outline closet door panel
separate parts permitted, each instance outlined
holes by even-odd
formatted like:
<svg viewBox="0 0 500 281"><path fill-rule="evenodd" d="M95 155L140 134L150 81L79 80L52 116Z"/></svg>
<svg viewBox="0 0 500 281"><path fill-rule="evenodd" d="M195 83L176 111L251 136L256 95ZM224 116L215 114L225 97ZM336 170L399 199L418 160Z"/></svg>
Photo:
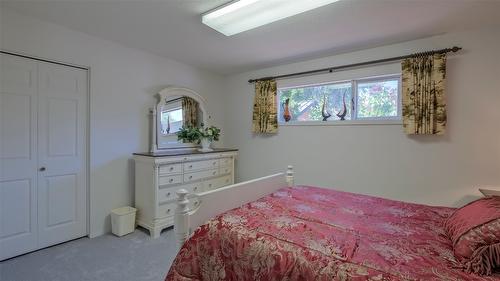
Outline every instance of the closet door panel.
<svg viewBox="0 0 500 281"><path fill-rule="evenodd" d="M36 249L37 245L37 161L36 145L37 141L37 63L30 60L8 55L0 54L0 251L0 260L24 253Z"/></svg>
<svg viewBox="0 0 500 281"><path fill-rule="evenodd" d="M78 101L53 98L49 98L47 102L48 110L48 133L47 137L48 145L48 157L73 157L77 156L78 135L77 131L78 111Z"/></svg>
<svg viewBox="0 0 500 281"><path fill-rule="evenodd" d="M40 171L39 176L39 196L38 200L39 212L39 246L42 247L81 237L87 234L86 223L86 168L85 163L86 155L85 138L86 132L87 84L86 71L78 69L71 69L60 65L44 64L39 64L39 104L38 108L39 146L38 150Z"/></svg>
<svg viewBox="0 0 500 281"><path fill-rule="evenodd" d="M77 218L77 208L78 204L77 191L78 186L77 183L77 177L74 175L61 175L63 176L46 177L46 181L47 195L46 199L47 209L47 227L53 227L74 222Z"/></svg>

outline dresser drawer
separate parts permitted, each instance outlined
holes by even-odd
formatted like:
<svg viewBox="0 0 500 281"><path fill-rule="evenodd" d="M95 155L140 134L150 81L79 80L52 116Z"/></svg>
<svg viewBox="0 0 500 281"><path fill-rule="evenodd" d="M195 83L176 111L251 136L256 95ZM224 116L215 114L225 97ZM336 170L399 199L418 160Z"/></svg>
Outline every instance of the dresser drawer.
<svg viewBox="0 0 500 281"><path fill-rule="evenodd" d="M232 166L233 160L233 158L222 158L218 161L220 161L220 165L221 167Z"/></svg>
<svg viewBox="0 0 500 281"><path fill-rule="evenodd" d="M219 165L219 161L218 159L214 159L212 160L208 160L191 162L185 163L183 165L185 174L187 172L201 170L217 168Z"/></svg>
<svg viewBox="0 0 500 281"><path fill-rule="evenodd" d="M159 176L159 184L160 186L165 185L170 185L182 183L183 178L182 175L167 175L165 176Z"/></svg>
<svg viewBox="0 0 500 281"><path fill-rule="evenodd" d="M195 181L206 178L217 176L219 172L218 169L213 169L215 170L208 170L184 174L184 182L188 182Z"/></svg>
<svg viewBox="0 0 500 281"><path fill-rule="evenodd" d="M181 163L177 164L159 165L159 174L161 175L170 174L181 173L182 171L182 164Z"/></svg>
<svg viewBox="0 0 500 281"><path fill-rule="evenodd" d="M201 182L197 182L195 183L188 184L164 188L160 188L158 192L158 201L159 203L163 203L171 201L175 201L177 198L177 194L176 192L181 189L185 189L190 193L188 194L193 194L203 192L203 183Z"/></svg>
<svg viewBox="0 0 500 281"><path fill-rule="evenodd" d="M205 185L205 191L208 191L216 189L224 186L229 185L232 183L231 180L231 176L224 176L222 177L221 177L206 181L204 185Z"/></svg>
<svg viewBox="0 0 500 281"><path fill-rule="evenodd" d="M156 217L161 218L165 217L172 216L175 214L175 209L177 208L177 204L176 200L171 202L167 202L161 203L158 205ZM191 210L197 207L200 203L199 199L197 198L191 197L193 198L189 198L189 202L188 206L190 210Z"/></svg>
<svg viewBox="0 0 500 281"><path fill-rule="evenodd" d="M181 188L188 190L190 194L198 193L203 192L203 183L201 182L195 182L197 183L192 183L183 185L178 188L177 190Z"/></svg>
<svg viewBox="0 0 500 281"><path fill-rule="evenodd" d="M177 203L173 202L171 203L167 203L159 204L156 211L156 216L157 218L161 218L171 216L173 216L175 212L176 204Z"/></svg>
<svg viewBox="0 0 500 281"><path fill-rule="evenodd" d="M176 191L181 188L169 187L171 188L160 188L158 192L158 202L161 203L162 203L175 200L177 198Z"/></svg>
<svg viewBox="0 0 500 281"><path fill-rule="evenodd" d="M219 168L219 175L224 175L233 173L232 172L232 166L226 166L228 167L223 167Z"/></svg>

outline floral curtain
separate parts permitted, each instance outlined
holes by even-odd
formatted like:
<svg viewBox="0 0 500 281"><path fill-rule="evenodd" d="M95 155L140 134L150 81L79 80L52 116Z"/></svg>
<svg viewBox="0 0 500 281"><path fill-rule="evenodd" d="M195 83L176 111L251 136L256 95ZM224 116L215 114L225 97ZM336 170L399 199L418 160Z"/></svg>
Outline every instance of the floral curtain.
<svg viewBox="0 0 500 281"><path fill-rule="evenodd" d="M189 97L183 97L182 101L183 119L183 125L186 127L197 127L198 125L198 102L195 100Z"/></svg>
<svg viewBox="0 0 500 281"><path fill-rule="evenodd" d="M435 55L422 54L402 61L402 68L403 106L402 110L404 130L406 134L432 134L439 135L444 134L447 120L445 94L446 54L433 54Z"/></svg>
<svg viewBox="0 0 500 281"><path fill-rule="evenodd" d="M252 130L254 133L267 134L265 133L272 134L277 133L278 129L277 110L277 88L275 80L267 80L263 81L257 81L255 84L255 93L253 111L253 123Z"/></svg>

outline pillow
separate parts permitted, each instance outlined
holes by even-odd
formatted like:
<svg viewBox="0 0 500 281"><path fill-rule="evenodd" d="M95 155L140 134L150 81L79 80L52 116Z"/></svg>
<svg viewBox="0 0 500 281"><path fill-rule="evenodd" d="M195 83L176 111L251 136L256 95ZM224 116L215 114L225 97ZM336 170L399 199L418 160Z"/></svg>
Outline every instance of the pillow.
<svg viewBox="0 0 500 281"><path fill-rule="evenodd" d="M496 196L479 199L479 200L470 203L461 208L457 209L445 222L445 230L452 242L455 256L465 267L468 272L473 272L478 274L491 275L494 270L500 267L500 197Z"/></svg>

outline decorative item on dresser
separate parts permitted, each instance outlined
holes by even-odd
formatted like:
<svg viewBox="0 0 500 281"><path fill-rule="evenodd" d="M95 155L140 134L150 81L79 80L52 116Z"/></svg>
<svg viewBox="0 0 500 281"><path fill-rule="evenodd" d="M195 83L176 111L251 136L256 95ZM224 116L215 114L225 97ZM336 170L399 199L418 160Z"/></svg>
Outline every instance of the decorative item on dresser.
<svg viewBox="0 0 500 281"><path fill-rule="evenodd" d="M157 238L162 230L173 225L176 202L176 191L183 188L193 194L190 204L191 209L199 204L195 195L201 192L213 190L234 183L234 162L238 149L216 149L212 151L204 153L190 150L173 150L156 153L134 153L135 167L135 206L138 210L137 219L137 224L149 230L152 237Z"/></svg>
<svg viewBox="0 0 500 281"><path fill-rule="evenodd" d="M218 141L219 139L221 130L215 126L205 127L202 122L201 127L183 126L177 133L178 140L182 140L183 142L196 143L201 144L201 148L198 149L198 151L203 152L209 152L214 150L210 147L213 141Z"/></svg>

